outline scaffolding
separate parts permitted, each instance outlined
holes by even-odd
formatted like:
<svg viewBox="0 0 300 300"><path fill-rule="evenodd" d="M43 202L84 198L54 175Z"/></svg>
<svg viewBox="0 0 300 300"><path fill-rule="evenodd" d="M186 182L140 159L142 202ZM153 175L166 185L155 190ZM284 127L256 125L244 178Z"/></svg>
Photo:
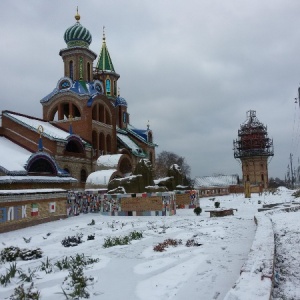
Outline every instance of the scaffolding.
<svg viewBox="0 0 300 300"><path fill-rule="evenodd" d="M238 138L233 141L234 158L239 159L250 157L261 156L269 157L274 156L273 140L268 137L267 127L258 120L256 116L256 111L250 110L247 113L247 119L240 127L238 131Z"/></svg>

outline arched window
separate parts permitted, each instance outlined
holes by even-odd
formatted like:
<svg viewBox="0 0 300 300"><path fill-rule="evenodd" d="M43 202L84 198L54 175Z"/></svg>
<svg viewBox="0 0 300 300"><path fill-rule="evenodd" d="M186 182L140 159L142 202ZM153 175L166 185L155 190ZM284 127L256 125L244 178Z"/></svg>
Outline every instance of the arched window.
<svg viewBox="0 0 300 300"><path fill-rule="evenodd" d="M109 135L107 135L106 139L106 143L107 153L110 154L111 154L112 149L111 145L112 147L111 142L111 136Z"/></svg>
<svg viewBox="0 0 300 300"><path fill-rule="evenodd" d="M69 77L73 80L74 75L73 77L74 74L73 73L73 63L72 59L69 63Z"/></svg>
<svg viewBox="0 0 300 300"><path fill-rule="evenodd" d="M113 82L113 86L114 96L117 96L117 83L115 79Z"/></svg>
<svg viewBox="0 0 300 300"><path fill-rule="evenodd" d="M109 125L113 124L112 123L110 114L108 109L105 109L105 120L106 122L105 123Z"/></svg>
<svg viewBox="0 0 300 300"><path fill-rule="evenodd" d="M85 169L82 169L80 173L80 181L83 183L85 183L87 178L87 173Z"/></svg>
<svg viewBox="0 0 300 300"><path fill-rule="evenodd" d="M46 158L40 157L41 158L36 158L36 159L32 161L28 167L28 173L31 175L35 174L52 175L57 175L57 173L54 165L53 162Z"/></svg>
<svg viewBox="0 0 300 300"><path fill-rule="evenodd" d="M99 154L105 154L105 137L102 131L99 135L99 149L101 153Z"/></svg>
<svg viewBox="0 0 300 300"><path fill-rule="evenodd" d="M91 77L90 74L91 76L90 68L90 64L88 61L87 66L87 79L89 83L91 81Z"/></svg>

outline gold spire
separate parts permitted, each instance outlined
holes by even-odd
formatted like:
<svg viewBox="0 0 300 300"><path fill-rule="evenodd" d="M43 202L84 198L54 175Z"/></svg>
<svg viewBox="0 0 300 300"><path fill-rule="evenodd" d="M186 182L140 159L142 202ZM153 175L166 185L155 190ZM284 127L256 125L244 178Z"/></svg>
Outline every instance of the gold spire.
<svg viewBox="0 0 300 300"><path fill-rule="evenodd" d="M78 12L78 5L77 8L77 12L75 16L76 21L79 22L80 18L80 16Z"/></svg>
<svg viewBox="0 0 300 300"><path fill-rule="evenodd" d="M103 26L103 41L104 43L106 38L105 35L105 26Z"/></svg>

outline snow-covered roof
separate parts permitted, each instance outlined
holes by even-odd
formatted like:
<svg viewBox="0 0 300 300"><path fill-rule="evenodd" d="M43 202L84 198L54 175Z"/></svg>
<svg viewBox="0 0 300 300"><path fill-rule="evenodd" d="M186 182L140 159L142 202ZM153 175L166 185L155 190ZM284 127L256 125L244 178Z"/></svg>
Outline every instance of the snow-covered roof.
<svg viewBox="0 0 300 300"><path fill-rule="evenodd" d="M69 182L76 183L77 181L78 180L72 177L68 177L50 176L28 176L24 175L26 176L0 176L0 184L8 183L21 182L27 183L32 182L49 182L54 183L65 182Z"/></svg>
<svg viewBox="0 0 300 300"><path fill-rule="evenodd" d="M140 147L133 141L130 138L127 134L117 133L117 138L126 146L130 149L133 155L140 157L146 157L146 155Z"/></svg>
<svg viewBox="0 0 300 300"><path fill-rule="evenodd" d="M195 177L195 182L194 184L195 188L208 187L221 187L238 184L238 175L217 175L213 176Z"/></svg>
<svg viewBox="0 0 300 300"><path fill-rule="evenodd" d="M66 140L70 133L54 126L48 122L43 120L27 116L17 114L10 112L4 112L3 114L8 117L25 126L34 131L38 132L38 127L41 125L43 128L43 135L48 137L54 139Z"/></svg>
<svg viewBox="0 0 300 300"><path fill-rule="evenodd" d="M0 136L0 170L3 169L7 170L5 171L20 173L20 172L26 174L26 172L25 165L28 159L32 154L31 152L14 143L6 138L2 136Z"/></svg>
<svg viewBox="0 0 300 300"><path fill-rule="evenodd" d="M109 168L117 168L119 161L122 155L123 154L115 154L113 155L101 155L97 160L97 165Z"/></svg>
<svg viewBox="0 0 300 300"><path fill-rule="evenodd" d="M67 192L67 191L63 189L53 188L51 189L25 189L7 190L0 190L0 195L4 195L27 194L32 194L49 193L58 193Z"/></svg>
<svg viewBox="0 0 300 300"><path fill-rule="evenodd" d="M92 172L88 177L86 181L86 184L95 185L108 185L109 182L114 173L118 170L115 169L112 169L108 170L103 170Z"/></svg>

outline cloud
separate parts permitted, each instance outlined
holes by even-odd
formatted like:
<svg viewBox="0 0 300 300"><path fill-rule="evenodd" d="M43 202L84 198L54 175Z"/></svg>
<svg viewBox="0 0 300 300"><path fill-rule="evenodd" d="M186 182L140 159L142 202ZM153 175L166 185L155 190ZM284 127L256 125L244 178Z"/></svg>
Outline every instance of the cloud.
<svg viewBox="0 0 300 300"><path fill-rule="evenodd" d="M107 45L116 70L120 75L119 84L121 95L127 99L132 124L139 128L145 128L149 119L155 141L159 145L157 152L165 150L184 156L191 167L192 176L209 175L213 173L241 174L241 167L233 157L232 142L236 138L240 124L245 122L247 110L256 110L258 119L268 127L270 137L274 138L275 155L270 164L270 177L284 177L291 152L296 160L299 155L299 106L295 107L294 102L300 81L299 58L300 41L298 36L300 3L294 0L287 2L279 1L219 1L173 0L157 1L116 0L104 4L97 1L52 1L47 3L36 0L25 1L16 0L0 2L0 8L3 13L0 31L4 46L0 48L1 77L1 110L8 109L41 117L42 109L39 100L50 92L63 75L62 59L57 52L66 46L63 37L64 31L75 22L74 17L78 4L82 24L89 29L93 37L90 49L98 54L101 49L103 25L105 29Z"/></svg>

